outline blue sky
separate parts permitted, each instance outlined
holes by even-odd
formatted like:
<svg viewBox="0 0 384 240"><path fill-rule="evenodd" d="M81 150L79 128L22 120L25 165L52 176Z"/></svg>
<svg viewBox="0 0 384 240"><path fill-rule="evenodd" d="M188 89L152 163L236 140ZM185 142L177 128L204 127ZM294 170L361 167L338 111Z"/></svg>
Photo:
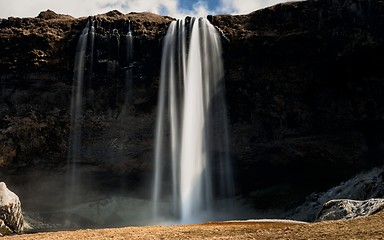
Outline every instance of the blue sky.
<svg viewBox="0 0 384 240"><path fill-rule="evenodd" d="M183 8L189 10L193 10L193 4L197 1L185 0L179 0L178 2L178 6L181 10ZM203 0L205 1L201 1L203 5L206 5L207 7L207 9L214 9L218 7L220 3L220 1L218 0Z"/></svg>
<svg viewBox="0 0 384 240"><path fill-rule="evenodd" d="M197 16L204 16L208 14L218 14L222 13L235 14L245 14L269 6L282 2L285 2L289 0L194 0L107 0L0 0L0 18L6 18L11 16L16 17L36 17L40 11L50 9L58 13L68 14L75 17L95 15L100 13L104 13L115 9L124 13L135 12L142 12L147 11L164 15L168 15L178 18L186 15Z"/></svg>

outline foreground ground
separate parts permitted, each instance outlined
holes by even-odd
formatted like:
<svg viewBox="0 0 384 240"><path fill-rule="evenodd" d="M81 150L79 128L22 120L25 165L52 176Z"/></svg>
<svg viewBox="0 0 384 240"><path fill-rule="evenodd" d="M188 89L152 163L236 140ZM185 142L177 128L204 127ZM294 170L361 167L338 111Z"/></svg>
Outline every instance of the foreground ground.
<svg viewBox="0 0 384 240"><path fill-rule="evenodd" d="M297 240L302 239L360 239L384 239L384 210L376 215L348 221L335 221L307 224L303 224L283 222L252 222L218 223L209 223L197 225L173 226L166 227L162 226L138 227L131 227L115 229L85 230L28 234L3 237L4 240L9 239L13 240L22 239L30 240L31 239L126 239L225 239L293 239Z"/></svg>

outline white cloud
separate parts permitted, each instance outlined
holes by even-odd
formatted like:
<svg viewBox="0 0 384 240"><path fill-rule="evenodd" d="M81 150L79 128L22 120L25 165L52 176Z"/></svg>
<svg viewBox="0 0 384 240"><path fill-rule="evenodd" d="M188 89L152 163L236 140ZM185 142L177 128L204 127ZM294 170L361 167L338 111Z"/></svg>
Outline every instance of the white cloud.
<svg viewBox="0 0 384 240"><path fill-rule="evenodd" d="M123 12L146 12L144 11L150 12L157 13L159 14L165 11L167 13L172 13L177 12L177 0L132 0L128 1L120 0L111 8L119 10Z"/></svg>
<svg viewBox="0 0 384 240"><path fill-rule="evenodd" d="M221 13L241 14L245 14L270 6L283 2L287 2L291 0L221 0L220 7L219 5L218 11Z"/></svg>
<svg viewBox="0 0 384 240"><path fill-rule="evenodd" d="M221 0L221 4L214 9L208 9L208 7L204 2L200 0L194 3L193 10L179 9L177 4L178 0L64 0L0 0L0 18L6 18L10 16L19 17L36 17L42 10L50 9L58 13L68 14L76 17L94 15L116 9L124 13L149 11L154 13L176 17L182 17L186 15L197 16L205 16L209 14L227 13L232 14L243 14L251 12L261 8L275 4L279 2L288 1L286 0Z"/></svg>
<svg viewBox="0 0 384 240"><path fill-rule="evenodd" d="M198 1L194 3L192 7L192 10L181 9L177 9L179 10L173 14L171 14L172 16L180 18L188 15L189 16L206 16L213 13L211 12L216 10L210 10L207 5L206 2L200 1Z"/></svg>
<svg viewBox="0 0 384 240"><path fill-rule="evenodd" d="M82 16L86 16L96 14L101 10L96 3L103 2L108 2L104 0L83 0L79 1L75 0L68 0L64 1L60 0L36 0L32 1L18 0L0 0L0 17L5 18L10 16L19 17L34 17L38 15L38 13L44 10L50 9L58 13L68 14L77 17Z"/></svg>
<svg viewBox="0 0 384 240"><path fill-rule="evenodd" d="M0 18L6 18L10 16L17 17L35 17L40 12L47 9L50 9L58 13L67 14L71 15L75 17L94 15L116 9L124 13L133 12L143 12L145 11L160 14L165 14L174 16L183 15L177 8L177 0L79 0L12 0L0 0ZM202 12L200 5L197 5L196 11L192 11L192 13L197 12Z"/></svg>

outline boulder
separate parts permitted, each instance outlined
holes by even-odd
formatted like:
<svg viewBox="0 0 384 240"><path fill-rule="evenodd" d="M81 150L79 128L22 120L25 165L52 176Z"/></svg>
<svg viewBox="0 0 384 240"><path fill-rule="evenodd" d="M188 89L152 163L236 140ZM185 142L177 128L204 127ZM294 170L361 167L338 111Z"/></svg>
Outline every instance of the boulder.
<svg viewBox="0 0 384 240"><path fill-rule="evenodd" d="M0 236L7 235L7 234L11 234L13 233L11 229L5 224L3 220L0 219Z"/></svg>
<svg viewBox="0 0 384 240"><path fill-rule="evenodd" d="M384 199L371 199L363 201L352 200L348 199L337 199L326 202L317 217L317 221L336 220L347 220L354 219L359 217L368 216L376 213L384 209Z"/></svg>
<svg viewBox="0 0 384 240"><path fill-rule="evenodd" d="M325 192L318 193L314 193L307 197L305 202L294 210L292 214L287 217L291 219L303 221L316 221L317 217L327 203L335 199L351 199L363 201L368 199L383 198L384 194L384 168L375 168L369 171L360 173L351 179L332 188Z"/></svg>
<svg viewBox="0 0 384 240"><path fill-rule="evenodd" d="M5 234L18 233L22 232L23 228L23 217L21 209L21 204L19 199L17 195L8 189L4 182L0 182L0 234L5 235Z"/></svg>

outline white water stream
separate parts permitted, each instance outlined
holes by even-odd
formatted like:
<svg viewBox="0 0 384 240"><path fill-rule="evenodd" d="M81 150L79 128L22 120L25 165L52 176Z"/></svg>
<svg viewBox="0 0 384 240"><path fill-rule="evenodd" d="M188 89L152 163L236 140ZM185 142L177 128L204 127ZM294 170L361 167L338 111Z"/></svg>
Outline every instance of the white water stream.
<svg viewBox="0 0 384 240"><path fill-rule="evenodd" d="M208 220L215 210L214 203L220 198L229 198L233 196L233 181L228 152L228 136L226 110L224 96L224 74L222 58L220 36L214 26L206 19L191 18L172 22L165 37L164 42L162 61L155 143L155 163L153 197L153 210L155 219L162 219L172 216L173 220L185 223ZM162 207L169 205L173 207Z"/></svg>

